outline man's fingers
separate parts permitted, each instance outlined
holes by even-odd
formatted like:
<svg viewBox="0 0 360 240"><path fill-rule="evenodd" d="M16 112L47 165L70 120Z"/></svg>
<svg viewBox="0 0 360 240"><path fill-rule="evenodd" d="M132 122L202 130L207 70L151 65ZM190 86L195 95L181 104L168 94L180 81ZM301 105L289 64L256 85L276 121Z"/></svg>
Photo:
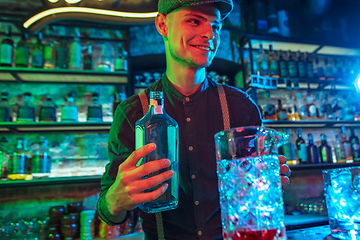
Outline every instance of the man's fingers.
<svg viewBox="0 0 360 240"><path fill-rule="evenodd" d="M148 162L133 170L131 174L132 174L135 179L138 179L147 175L161 170L170 166L170 161L167 159L163 159L159 160L155 160L150 162Z"/></svg>
<svg viewBox="0 0 360 240"><path fill-rule="evenodd" d="M280 174L283 175L288 176L288 178L291 174L291 171L288 165L284 164L282 165L280 165Z"/></svg>
<svg viewBox="0 0 360 240"><path fill-rule="evenodd" d="M159 197L165 192L168 186L166 183L165 183L155 190L151 192L144 193L140 193L132 196L132 199L135 205L138 205L147 202L156 200Z"/></svg>
<svg viewBox="0 0 360 240"><path fill-rule="evenodd" d="M157 175L150 178L141 180L136 182L137 187L137 191L141 192L148 189L155 187L163 183L173 177L173 171L170 170L163 173Z"/></svg>
<svg viewBox="0 0 360 240"><path fill-rule="evenodd" d="M286 164L287 160L285 156L280 155L278 156L279 162L280 166L282 164Z"/></svg>
<svg viewBox="0 0 360 240"><path fill-rule="evenodd" d="M156 146L154 143L150 143L132 152L130 156L125 160L123 164L120 165L122 169L123 168L132 168L136 166L136 165L140 160L140 159L144 157L150 153L154 150L155 150ZM119 170L120 172L120 168L119 166Z"/></svg>
<svg viewBox="0 0 360 240"><path fill-rule="evenodd" d="M288 177L286 176L281 176L281 182L282 186L286 186L289 185L290 181Z"/></svg>

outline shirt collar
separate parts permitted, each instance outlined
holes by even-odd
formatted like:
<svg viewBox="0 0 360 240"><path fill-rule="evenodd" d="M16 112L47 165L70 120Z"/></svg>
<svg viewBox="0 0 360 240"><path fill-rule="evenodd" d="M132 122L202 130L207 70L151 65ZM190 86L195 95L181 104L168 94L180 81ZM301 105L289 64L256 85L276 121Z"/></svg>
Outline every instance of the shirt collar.
<svg viewBox="0 0 360 240"><path fill-rule="evenodd" d="M182 102L184 102L186 97L190 98L190 101L196 100L196 99L200 98L209 87L209 82L208 77L205 77L205 79L201 85L196 92L195 92L189 96L186 96L179 92L173 85L169 80L165 73L164 74L161 81L162 81L162 84L165 91L167 91L174 97L178 100Z"/></svg>

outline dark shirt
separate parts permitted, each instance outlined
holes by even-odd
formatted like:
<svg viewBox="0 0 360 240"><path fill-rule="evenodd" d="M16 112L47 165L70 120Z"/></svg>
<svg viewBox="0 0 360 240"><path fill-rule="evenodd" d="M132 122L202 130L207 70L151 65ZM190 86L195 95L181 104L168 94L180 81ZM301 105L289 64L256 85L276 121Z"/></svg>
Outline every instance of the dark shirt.
<svg viewBox="0 0 360 240"><path fill-rule="evenodd" d="M179 203L177 209L163 212L165 238L168 240L173 239L222 239L221 217L219 203L218 182L217 178L214 135L224 128L221 106L215 81L207 78L196 92L189 96L182 95L170 82L165 75L145 90L148 97L151 91L164 91L164 109L179 125ZM135 137L134 130L135 122L143 116L141 104L139 97L135 95L125 100L117 107L109 136L109 153L110 161L102 178L100 200L114 181L117 175L118 167L135 149ZM236 88L224 85L229 110L230 122L231 127L262 125L262 121L257 107L247 94ZM146 234L147 239L157 239L157 233L154 215L146 214L140 210L143 230ZM99 215L109 224L115 224L104 218L100 208Z"/></svg>

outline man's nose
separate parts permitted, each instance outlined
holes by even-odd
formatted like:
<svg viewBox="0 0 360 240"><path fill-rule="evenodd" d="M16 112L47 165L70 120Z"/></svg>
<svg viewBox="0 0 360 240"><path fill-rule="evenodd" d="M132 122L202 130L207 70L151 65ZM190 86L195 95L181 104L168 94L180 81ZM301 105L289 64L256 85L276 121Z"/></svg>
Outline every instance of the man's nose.
<svg viewBox="0 0 360 240"><path fill-rule="evenodd" d="M204 24L203 31L203 37L205 37L209 39L214 39L215 37L215 35L211 24L209 22L208 24Z"/></svg>

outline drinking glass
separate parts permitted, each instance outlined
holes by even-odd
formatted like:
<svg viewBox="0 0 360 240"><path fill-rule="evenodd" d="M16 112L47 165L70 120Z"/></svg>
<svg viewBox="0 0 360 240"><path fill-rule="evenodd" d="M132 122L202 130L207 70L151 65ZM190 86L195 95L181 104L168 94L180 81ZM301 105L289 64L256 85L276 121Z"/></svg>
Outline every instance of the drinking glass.
<svg viewBox="0 0 360 240"><path fill-rule="evenodd" d="M344 168L340 168L327 170L323 170L324 189L330 227L332 236L341 239L360 239L360 167L348 167Z"/></svg>
<svg viewBox="0 0 360 240"><path fill-rule="evenodd" d="M217 163L217 169L221 212L223 232L223 238L226 240L246 240L250 239L265 240L286 239L284 220L282 192L277 148L283 144L288 138L288 136L272 129L261 127L252 126L235 128L219 132L215 136L215 140Z"/></svg>

